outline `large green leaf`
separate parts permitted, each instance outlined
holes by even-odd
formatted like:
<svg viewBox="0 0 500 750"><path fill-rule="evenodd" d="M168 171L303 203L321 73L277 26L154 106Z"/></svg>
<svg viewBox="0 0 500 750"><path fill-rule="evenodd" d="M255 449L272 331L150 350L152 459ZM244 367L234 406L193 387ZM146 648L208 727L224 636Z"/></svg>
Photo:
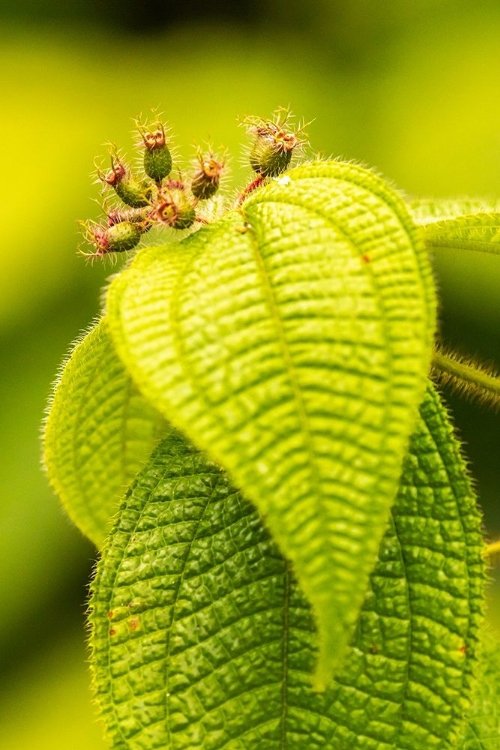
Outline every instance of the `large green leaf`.
<svg viewBox="0 0 500 750"><path fill-rule="evenodd" d="M137 390L116 354L108 332L107 323L105 318L75 346L56 385L45 428L44 441L44 460L49 479L74 523L98 546L102 543L111 518L131 481L145 462L164 430L164 421Z"/></svg>
<svg viewBox="0 0 500 750"><path fill-rule="evenodd" d="M91 603L93 662L97 691L114 750L307 750L446 750L455 747L469 705L484 579L480 522L466 471L444 410L433 390L429 388L404 466L402 480L354 638L337 681L321 694L313 691L310 680L317 642L312 610L254 508L231 485L220 469L178 436L161 445L128 494L98 568Z"/></svg>
<svg viewBox="0 0 500 750"><path fill-rule="evenodd" d="M354 627L398 484L404 454L424 388L434 326L434 289L427 257L402 201L380 177L355 165L336 162L316 162L298 168L254 193L240 208L177 245L145 249L130 268L113 281L108 297L109 324L119 353L145 396L198 446L226 468L239 488L259 507L313 606L321 637L316 687L323 688L342 658Z"/></svg>

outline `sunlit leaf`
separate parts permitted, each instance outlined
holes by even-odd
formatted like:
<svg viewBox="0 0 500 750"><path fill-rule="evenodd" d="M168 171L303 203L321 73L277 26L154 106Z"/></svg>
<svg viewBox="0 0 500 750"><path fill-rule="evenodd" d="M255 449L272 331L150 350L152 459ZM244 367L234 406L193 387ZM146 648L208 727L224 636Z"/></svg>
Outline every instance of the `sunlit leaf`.
<svg viewBox="0 0 500 750"><path fill-rule="evenodd" d="M500 212L498 213L480 213L462 216L457 218L432 223L425 226L423 237L427 246L431 248L452 248L482 252L500 254Z"/></svg>
<svg viewBox="0 0 500 750"><path fill-rule="evenodd" d="M238 209L179 244L150 249L140 253L134 265L114 280L108 295L109 324L117 349L141 390L170 421L225 467L243 493L257 504L284 553L293 561L295 572L314 609L321 637L316 686L323 688L341 660L356 621L398 483L403 456L423 392L434 326L434 292L428 259L402 201L384 181L366 169L340 162L317 162L298 167L254 194Z"/></svg>
<svg viewBox="0 0 500 750"><path fill-rule="evenodd" d="M164 430L164 421L137 390L116 354L108 333L107 323L105 318L76 345L56 385L45 428L44 443L44 459L50 481L74 523L97 545L101 544L117 506L133 478L149 456Z"/></svg>
<svg viewBox="0 0 500 750"><path fill-rule="evenodd" d="M418 224L424 225L467 217L471 218L475 214L497 214L500 210L500 201L478 198L472 198L468 197L461 199L445 199L421 198L410 201L410 211L414 221Z"/></svg>
<svg viewBox="0 0 500 750"><path fill-rule="evenodd" d="M218 467L179 437L161 445L128 494L97 571L91 605L93 664L98 696L114 749L237 750L380 750L446 750L455 747L469 705L481 612L484 575L480 521L467 475L443 407L435 393L429 388L404 466L402 480L353 641L336 682L321 694L312 690L311 673L316 658L317 638L311 608L253 506L241 497Z"/></svg>

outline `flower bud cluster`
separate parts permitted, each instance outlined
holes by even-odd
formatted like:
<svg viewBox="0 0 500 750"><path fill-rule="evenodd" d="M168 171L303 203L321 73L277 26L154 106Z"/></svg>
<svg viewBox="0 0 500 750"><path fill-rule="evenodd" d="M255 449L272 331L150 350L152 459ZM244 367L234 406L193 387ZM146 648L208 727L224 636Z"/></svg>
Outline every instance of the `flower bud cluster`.
<svg viewBox="0 0 500 750"><path fill-rule="evenodd" d="M136 122L140 155L140 169L134 172L121 156L115 146L110 147L110 168L106 171L98 170L98 177L105 190L112 195L116 205L106 210L106 218L102 223L82 222L84 239L93 249L82 254L92 258L129 251L136 247L144 234L154 226L163 226L178 230L190 229L196 222L208 223L199 211L199 204L216 197L226 165L226 155L219 156L209 149L205 152L198 147L191 174L185 179L180 172L173 177L174 158L168 129L160 119L148 123ZM252 145L248 153L248 160L257 177L240 194L238 203L268 178L276 177L289 167L293 153L306 142L300 135L304 129L293 130L290 125L290 112L279 109L271 120L255 117L246 119L244 123L252 139Z"/></svg>

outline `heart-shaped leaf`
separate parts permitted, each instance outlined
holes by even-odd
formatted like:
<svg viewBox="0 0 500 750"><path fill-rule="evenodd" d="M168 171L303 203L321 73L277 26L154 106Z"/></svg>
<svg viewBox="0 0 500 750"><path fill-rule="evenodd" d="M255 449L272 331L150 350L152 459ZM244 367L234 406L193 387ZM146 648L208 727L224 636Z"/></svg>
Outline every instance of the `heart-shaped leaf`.
<svg viewBox="0 0 500 750"><path fill-rule="evenodd" d="M97 691L114 750L283 750L449 750L456 747L470 703L484 585L483 543L475 499L448 420L435 392L429 387L404 466L402 480L353 640L335 683L320 695L312 690L309 676L316 656L317 636L311 609L291 574L291 567L281 555L252 505L239 494L216 466L179 437L162 444L130 490L97 570L91 605L93 661Z"/></svg>
<svg viewBox="0 0 500 750"><path fill-rule="evenodd" d="M252 194L241 207L177 245L148 249L139 254L135 263L113 281L107 298L110 327L118 352L145 396L198 446L225 467L237 485L260 509L313 607L321 638L316 687L323 689L342 658L353 631L397 489L403 459L424 387L434 329L434 288L428 258L402 200L380 177L355 165L336 162L316 162L300 167Z"/></svg>

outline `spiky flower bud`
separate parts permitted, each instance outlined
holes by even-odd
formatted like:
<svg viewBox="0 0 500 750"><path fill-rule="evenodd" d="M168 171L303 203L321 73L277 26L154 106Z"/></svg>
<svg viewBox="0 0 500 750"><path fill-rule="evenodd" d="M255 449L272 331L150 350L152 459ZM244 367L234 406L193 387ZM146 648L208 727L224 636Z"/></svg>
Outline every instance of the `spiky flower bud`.
<svg viewBox="0 0 500 750"><path fill-rule="evenodd" d="M141 236L140 228L136 222L130 221L123 221L109 227L107 232L108 248L108 252L124 252L133 249L139 243Z"/></svg>
<svg viewBox="0 0 500 750"><path fill-rule="evenodd" d="M148 232L152 225L152 210L149 206L148 208L132 208L124 210L116 209L111 209L107 214L108 226L110 227L123 222L130 222L136 225L141 233Z"/></svg>
<svg viewBox="0 0 500 750"><path fill-rule="evenodd" d="M166 189L162 190L158 197L158 202L155 208L155 216L158 221L171 227L179 230L189 228L194 222L196 218L195 209L193 204L186 192L185 187L181 181L171 181Z"/></svg>
<svg viewBox="0 0 500 750"><path fill-rule="evenodd" d="M306 142L298 136L302 129L295 131L288 126L290 115L288 111L277 110L274 121L261 118L247 118L246 123L249 127L249 131L255 138L249 154L250 165L254 171L263 177L276 177L287 169L290 164L294 150Z"/></svg>
<svg viewBox="0 0 500 750"><path fill-rule="evenodd" d="M88 222L84 224L84 236L87 242L94 246L96 252L89 254L92 257L102 257L109 253L118 253L128 251L136 247L140 240L141 236L141 231L137 223L129 221L124 221L107 226Z"/></svg>
<svg viewBox="0 0 500 750"><path fill-rule="evenodd" d="M118 156L114 150L111 154L111 170L100 178L106 183L111 186L122 201L127 205L134 208L144 207L149 205L152 194L152 187L148 180L138 180L130 174L130 171Z"/></svg>
<svg viewBox="0 0 500 750"><path fill-rule="evenodd" d="M146 127L137 122L138 129L141 136L144 148L144 169L147 176L159 183L169 175L172 169L172 156L166 142L166 138L165 127L160 121L150 126Z"/></svg>
<svg viewBox="0 0 500 750"><path fill-rule="evenodd" d="M224 161L216 159L212 153L204 156L200 151L197 155L197 168L193 176L191 184L191 190L195 198L202 200L206 200L214 196L219 187L221 174L225 166Z"/></svg>

